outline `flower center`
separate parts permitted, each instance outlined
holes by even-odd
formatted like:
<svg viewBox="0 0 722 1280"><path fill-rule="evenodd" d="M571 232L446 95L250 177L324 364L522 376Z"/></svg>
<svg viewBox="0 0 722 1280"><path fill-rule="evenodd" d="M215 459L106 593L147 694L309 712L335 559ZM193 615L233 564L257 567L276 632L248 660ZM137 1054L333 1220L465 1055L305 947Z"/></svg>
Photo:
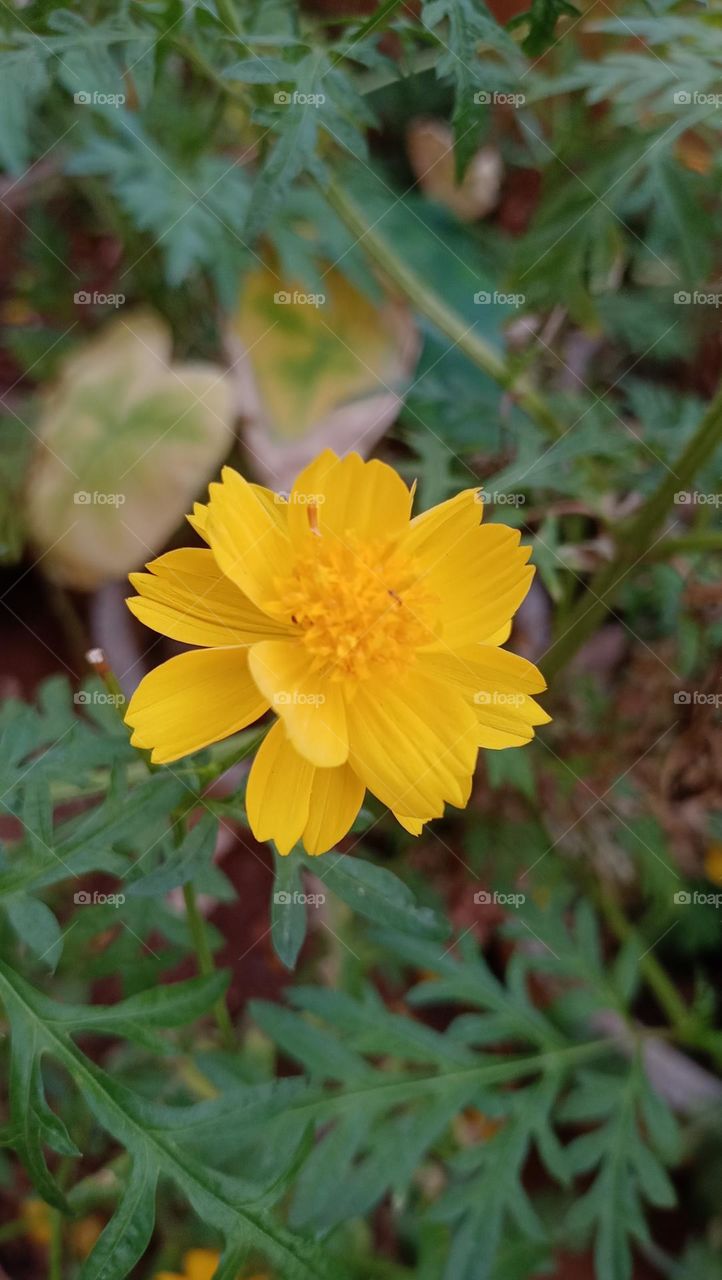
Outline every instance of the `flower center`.
<svg viewBox="0 0 722 1280"><path fill-rule="evenodd" d="M280 597L302 635L302 641L313 658L312 667L331 679L362 680L372 675L398 675L408 667L419 647L431 641L435 633L436 611L434 598L418 580L419 572L413 561L394 550L393 545L384 539L361 543L350 538L343 543L318 537L309 552L297 559L290 577L278 583Z"/></svg>

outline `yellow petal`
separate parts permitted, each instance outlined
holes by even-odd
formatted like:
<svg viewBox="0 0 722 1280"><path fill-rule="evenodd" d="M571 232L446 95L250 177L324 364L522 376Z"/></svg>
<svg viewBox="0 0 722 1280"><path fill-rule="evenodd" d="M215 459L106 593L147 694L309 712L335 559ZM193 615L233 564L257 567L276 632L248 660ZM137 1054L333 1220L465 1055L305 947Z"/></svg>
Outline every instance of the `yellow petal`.
<svg viewBox="0 0 722 1280"><path fill-rule="evenodd" d="M250 484L234 470L226 466L222 473L222 484L211 484L206 527L207 538L220 569L262 610L282 616L284 611L276 606L276 580L288 575L291 549L286 530L287 519L286 504L280 501L274 503L274 495L260 486Z"/></svg>
<svg viewBox="0 0 722 1280"><path fill-rule="evenodd" d="M488 524L464 533L453 548L440 555L427 551L418 558L423 567L421 581L438 599L442 625L441 636L433 647L441 651L461 649L497 632L510 621L528 591L535 569L526 563L532 548L519 546L520 532L501 525Z"/></svg>
<svg viewBox="0 0 722 1280"><path fill-rule="evenodd" d="M393 538L401 534L410 519L411 493L396 471L388 465L377 460L366 462L355 452L340 459L330 450L325 450L298 477L289 496L288 511L289 536L297 547L304 545L307 539L314 535L364 539Z"/></svg>
<svg viewBox="0 0 722 1280"><path fill-rule="evenodd" d="M310 799L309 818L303 836L304 847L309 854L316 855L327 852L349 831L360 809L365 790L364 785L347 763L336 768L315 770Z"/></svg>
<svg viewBox="0 0 722 1280"><path fill-rule="evenodd" d="M488 636L479 637L479 642L487 645L496 646L500 646L506 643L511 634L512 628L512 620L510 619L506 623Z"/></svg>
<svg viewBox="0 0 722 1280"><path fill-rule="evenodd" d="M477 727L473 707L451 688L441 690L437 682L416 669L392 685L361 685L347 707L350 746L349 763L365 784L382 802L395 812L428 818L442 815L444 801L462 805L466 780L475 768Z"/></svg>
<svg viewBox="0 0 722 1280"><path fill-rule="evenodd" d="M313 766L294 749L287 737L283 724L279 720L273 726L261 745L252 764L246 792L246 808L249 826L256 839L260 841L273 840L280 854L286 856L299 840L307 824L314 771Z"/></svg>
<svg viewBox="0 0 722 1280"><path fill-rule="evenodd" d="M221 1256L216 1250L200 1249L194 1249L189 1251L184 1255L183 1262L187 1280L211 1280L215 1274Z"/></svg>
<svg viewBox="0 0 722 1280"><path fill-rule="evenodd" d="M128 704L125 721L134 730L131 740L133 745L152 750L152 760L157 763L169 763L239 731L260 717L268 709L268 702L260 693L248 670L247 648L196 649L172 658L145 676Z"/></svg>
<svg viewBox="0 0 722 1280"><path fill-rule="evenodd" d="M415 836L420 835L423 829L424 823L423 819L405 816L399 814L394 811L394 816L399 823L406 831Z"/></svg>
<svg viewBox="0 0 722 1280"><path fill-rule="evenodd" d="M479 746L494 749L523 745L534 737L533 726L549 722L550 716L528 695L545 690L546 684L543 675L534 665L518 655L489 645L476 645L453 656L441 653L426 653L418 660L422 669L462 693L465 698L473 703L479 726L477 740Z"/></svg>
<svg viewBox="0 0 722 1280"><path fill-rule="evenodd" d="M479 489L471 488L461 492L454 497L420 514L413 519L403 540L402 551L410 555L430 557L432 561L445 557L454 550L462 536L480 525L483 513L483 505L479 499Z"/></svg>
<svg viewBox="0 0 722 1280"><path fill-rule="evenodd" d="M285 634L288 630L257 608L220 570L211 551L198 548L173 550L148 564L149 573L130 574L130 580L140 596L127 600L128 607L144 624L165 635L187 644L205 646L227 646L251 644L262 638Z"/></svg>
<svg viewBox="0 0 722 1280"><path fill-rule="evenodd" d="M195 501L192 515L188 514L186 518L190 525L203 540L208 543L207 529L208 509L207 505Z"/></svg>
<svg viewBox="0 0 722 1280"><path fill-rule="evenodd" d="M323 678L313 670L308 652L298 640L286 641L264 641L253 646L249 654L249 666L254 679L274 710L284 722L289 739L300 753L313 764L326 769L341 764L348 758L348 742L345 705L340 683Z"/></svg>

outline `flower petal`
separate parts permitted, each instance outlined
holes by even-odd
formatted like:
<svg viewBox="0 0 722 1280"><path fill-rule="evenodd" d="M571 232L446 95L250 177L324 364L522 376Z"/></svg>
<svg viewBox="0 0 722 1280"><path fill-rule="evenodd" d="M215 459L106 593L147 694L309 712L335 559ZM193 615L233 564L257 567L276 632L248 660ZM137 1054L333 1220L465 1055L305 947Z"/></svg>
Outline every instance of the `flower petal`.
<svg viewBox="0 0 722 1280"><path fill-rule="evenodd" d="M186 516L187 521L204 542L208 543L207 529L208 509L208 505L197 502L194 503L193 513Z"/></svg>
<svg viewBox="0 0 722 1280"><path fill-rule="evenodd" d="M249 655L250 670L259 688L269 700L274 710L284 722L290 741L307 760L323 769L343 764L348 756L348 741L345 704L340 683L321 677L312 667L311 657L299 641L264 641L253 646Z"/></svg>
<svg viewBox="0 0 722 1280"><path fill-rule="evenodd" d="M273 494L260 486L250 484L233 469L224 466L221 484L211 484L205 532L220 569L261 609L276 616L284 616L284 611L276 602L276 579L287 576L291 557L291 548L287 533L287 510L285 502L275 502Z"/></svg>
<svg viewBox="0 0 722 1280"><path fill-rule="evenodd" d="M319 855L334 847L341 838L347 834L359 811L365 792L364 785L347 763L336 768L315 770L311 793L308 822L303 834L304 847L310 855Z"/></svg>
<svg viewBox="0 0 722 1280"><path fill-rule="evenodd" d="M268 702L260 693L248 670L247 648L195 649L170 659L146 675L131 699L124 720L134 730L131 740L133 745L152 750L152 760L157 763L169 763L239 731L260 717L268 708Z"/></svg>
<svg viewBox="0 0 722 1280"><path fill-rule="evenodd" d="M251 644L262 638L287 634L290 629L273 620L260 610L221 572L211 551L199 548L186 548L172 551L149 563L147 567L150 572L129 575L131 583L140 594L127 600L128 607L145 625L164 635L187 644L205 646L227 646Z"/></svg>
<svg viewBox="0 0 722 1280"><path fill-rule="evenodd" d="M449 554L456 546L463 535L478 527L483 515L483 506L477 488L471 488L461 492L452 498L420 514L413 519L403 540L401 550L408 555L429 557L433 560Z"/></svg>
<svg viewBox="0 0 722 1280"><path fill-rule="evenodd" d="M519 545L520 532L502 525L488 524L464 533L453 547L437 556L432 550L418 557L422 567L421 582L437 597L442 624L441 637L429 647L440 650L459 650L492 635L510 621L527 592L535 570L527 564L532 548Z"/></svg>
<svg viewBox="0 0 722 1280"><path fill-rule="evenodd" d="M273 840L280 854L286 856L299 840L307 823L314 770L313 766L294 749L287 736L283 724L277 720L263 741L252 764L246 792L246 808L249 826L256 839L260 841Z"/></svg>
<svg viewBox="0 0 722 1280"><path fill-rule="evenodd" d="M477 727L473 707L451 688L444 690L441 697L438 683L417 669L392 685L360 685L347 707L349 730L349 763L365 784L386 806L398 813L429 818L441 815L445 801L463 805L467 781L475 768Z"/></svg>
<svg viewBox="0 0 722 1280"><path fill-rule="evenodd" d="M403 816L396 812L392 815L406 831L415 836L420 835L423 829L425 819Z"/></svg>
<svg viewBox="0 0 722 1280"><path fill-rule="evenodd" d="M497 749L522 745L533 738L535 725L547 723L551 718L530 695L544 690L547 686L543 676L534 665L518 655L489 645L477 645L454 656L441 653L426 653L419 659L424 671L435 675L444 685L454 687L473 703L479 726L477 740L479 747Z"/></svg>
<svg viewBox="0 0 722 1280"><path fill-rule="evenodd" d="M401 534L409 520L412 495L397 472L388 465L377 460L366 462L355 452L340 459L330 450L326 450L299 475L289 496L288 513L289 534L296 548L303 546L307 538L315 533L337 537L343 540L354 537L376 539L381 536L393 538Z"/></svg>

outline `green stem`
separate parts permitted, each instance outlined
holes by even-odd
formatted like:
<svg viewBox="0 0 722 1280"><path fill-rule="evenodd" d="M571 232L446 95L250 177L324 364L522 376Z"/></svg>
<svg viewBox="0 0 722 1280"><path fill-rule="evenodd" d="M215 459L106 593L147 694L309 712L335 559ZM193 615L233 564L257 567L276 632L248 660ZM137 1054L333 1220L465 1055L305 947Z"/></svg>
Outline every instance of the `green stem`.
<svg viewBox="0 0 722 1280"><path fill-rule="evenodd" d="M648 985L666 1016L678 1042L696 1050L707 1053L714 1061L718 1068L722 1068L722 1035L713 1028L703 1025L682 998L674 982L658 959L649 950L639 958L639 967ZM608 923L620 942L625 942L639 935L615 900L602 890L594 890L593 896Z"/></svg>
<svg viewBox="0 0 722 1280"><path fill-rule="evenodd" d="M182 886L188 923L201 975L206 976L214 972L215 968L209 944L204 921L198 907L195 889L191 881ZM232 1024L225 997L221 996L214 1002L213 1009L224 1047L228 1050L235 1049L235 1039Z"/></svg>
<svg viewBox="0 0 722 1280"><path fill-rule="evenodd" d="M647 554L645 561L664 561L675 555L689 555L701 552L708 552L722 551L722 533L710 530L690 533L676 538L669 537L658 542Z"/></svg>
<svg viewBox="0 0 722 1280"><path fill-rule="evenodd" d="M219 18L224 25L236 35L240 33L241 27L233 0L216 0L216 7Z"/></svg>
<svg viewBox="0 0 722 1280"><path fill-rule="evenodd" d="M364 21L353 37L354 44L359 42L372 33L377 34L400 5L403 0L386 0Z"/></svg>
<svg viewBox="0 0 722 1280"><path fill-rule="evenodd" d="M51 1233L49 1256L48 1280L62 1280L62 1242L63 1216L58 1209L51 1209L50 1213Z"/></svg>
<svg viewBox="0 0 722 1280"><path fill-rule="evenodd" d="M475 365L507 391L527 415L549 436L556 440L562 435L564 428L542 396L533 389L520 383L518 371L511 369L505 359L453 310L444 301L409 264L401 260L377 229L369 224L362 211L338 183L332 181L324 191L328 201L368 254L389 279L401 290L418 311L423 314L455 344Z"/></svg>
<svg viewBox="0 0 722 1280"><path fill-rule="evenodd" d="M548 650L543 666L545 674L549 680L561 670L593 632L612 606L616 588L634 566L649 556L657 533L673 503L675 493L686 488L722 440L722 384L703 416L695 433L677 462L627 527L620 531L618 550L614 560L597 574L581 596L567 621L566 628Z"/></svg>

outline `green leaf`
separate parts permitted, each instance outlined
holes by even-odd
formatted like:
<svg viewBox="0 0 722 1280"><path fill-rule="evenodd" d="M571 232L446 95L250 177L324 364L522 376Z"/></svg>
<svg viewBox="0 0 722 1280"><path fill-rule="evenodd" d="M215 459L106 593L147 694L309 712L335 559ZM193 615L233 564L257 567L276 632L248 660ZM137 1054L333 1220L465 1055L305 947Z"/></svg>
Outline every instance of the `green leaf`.
<svg viewBox="0 0 722 1280"><path fill-rule="evenodd" d="M154 1229L157 1170L145 1151L133 1163L128 1181L114 1215L103 1231L81 1269L79 1280L112 1280L117 1276L126 1276L141 1259L148 1245Z"/></svg>
<svg viewBox="0 0 722 1280"><path fill-rule="evenodd" d="M531 58L538 58L555 40L556 23L561 16L572 16L578 19L580 15L578 10L566 0L532 0L530 9L522 14L515 15L508 27L511 28L528 23L528 32L522 44L523 51Z"/></svg>
<svg viewBox="0 0 722 1280"><path fill-rule="evenodd" d="M11 1024L12 1044L11 1102L14 1120L19 1128L18 1149L39 1193L57 1208L66 1209L65 1202L49 1175L40 1148L39 1130L32 1112L33 1084L42 1054L49 1054L67 1070L96 1121L129 1153L133 1170L129 1188L119 1207L121 1224L108 1226L87 1262L85 1276L103 1276L115 1240L124 1242L113 1255L113 1280L124 1280L147 1239L155 1212L150 1191L160 1176L171 1180L206 1226L224 1235L230 1249L260 1253L285 1280L346 1280L346 1271L339 1261L333 1263L323 1249L282 1227L271 1215L263 1200L271 1188L227 1175L193 1156L182 1142L185 1114L195 1108L164 1107L136 1094L108 1074L74 1045L64 1008L39 994L8 966L0 962L0 992ZM118 1025L129 1016L122 1004L117 1009Z"/></svg>
<svg viewBox="0 0 722 1280"><path fill-rule="evenodd" d="M307 907L303 893L300 872L303 864L294 852L283 858L274 852L274 862L275 874L271 906L271 935L275 951L286 968L293 970L306 935L307 925Z"/></svg>
<svg viewBox="0 0 722 1280"><path fill-rule="evenodd" d="M305 859L306 866L355 911L380 925L415 933L425 937L444 937L448 931L447 923L430 909L418 905L411 890L393 872L356 857L333 853L319 859Z"/></svg>
<svg viewBox="0 0 722 1280"><path fill-rule="evenodd" d="M26 896L18 896L7 899L3 904L4 910L15 933L37 959L44 961L52 972L56 968L62 953L62 935L59 923L50 908L42 901Z"/></svg>
<svg viewBox="0 0 722 1280"><path fill-rule="evenodd" d="M178 846L173 850L166 863L129 882L126 890L128 897L160 897L177 887L201 877L211 863L216 843L219 823L217 817L205 812Z"/></svg>

